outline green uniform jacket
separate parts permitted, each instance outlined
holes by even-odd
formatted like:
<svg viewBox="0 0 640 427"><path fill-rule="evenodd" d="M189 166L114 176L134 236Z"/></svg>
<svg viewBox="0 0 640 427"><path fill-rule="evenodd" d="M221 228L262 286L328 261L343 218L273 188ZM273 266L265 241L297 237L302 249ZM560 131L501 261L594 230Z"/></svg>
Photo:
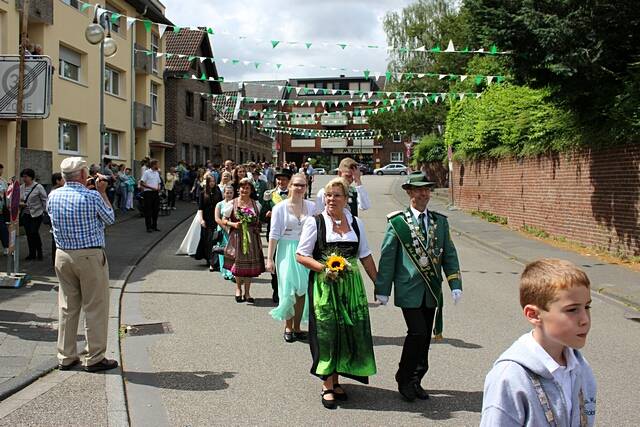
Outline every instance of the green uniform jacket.
<svg viewBox="0 0 640 427"><path fill-rule="evenodd" d="M375 283L375 294L389 296L391 292L392 284L395 284L395 291L394 295L395 305L402 308L419 308L424 298L428 307L436 307L437 303L428 289L423 277L408 256L390 224L388 224L382 245L379 269ZM436 268L442 269L451 289L462 289L462 284L457 253L450 235L449 226L446 216L436 212L428 211L430 222L429 227L433 227L431 220L435 223L433 247L437 264ZM437 295L442 292L442 284L440 280L434 278L430 286ZM397 212L388 216L391 217L402 212Z"/></svg>

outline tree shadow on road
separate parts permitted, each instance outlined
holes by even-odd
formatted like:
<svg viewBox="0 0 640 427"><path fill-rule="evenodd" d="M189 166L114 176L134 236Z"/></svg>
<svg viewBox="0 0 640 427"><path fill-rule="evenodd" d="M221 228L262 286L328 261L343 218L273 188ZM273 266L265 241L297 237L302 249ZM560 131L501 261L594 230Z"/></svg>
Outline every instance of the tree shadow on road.
<svg viewBox="0 0 640 427"><path fill-rule="evenodd" d="M191 391L213 391L227 389L230 385L224 380L232 378L237 374L234 372L222 372L200 371L190 372L168 371L162 372L124 372L124 376L125 380L132 383L146 385L158 388Z"/></svg>
<svg viewBox="0 0 640 427"><path fill-rule="evenodd" d="M392 411L414 413L431 420L445 420L453 418L452 412L481 412L483 391L435 390L427 390L430 396L430 400L424 401L404 402L397 391L356 384L345 384L345 389L349 395L349 400L340 405L346 409L381 411Z"/></svg>
<svg viewBox="0 0 640 427"><path fill-rule="evenodd" d="M452 338L444 338L439 340L432 339L431 345L450 345L457 348L472 349L478 349L483 348L481 345L473 343L466 342L463 340ZM374 346L380 346L389 345L398 346L402 347L404 344L405 336L397 337L391 337L373 336L373 342Z"/></svg>

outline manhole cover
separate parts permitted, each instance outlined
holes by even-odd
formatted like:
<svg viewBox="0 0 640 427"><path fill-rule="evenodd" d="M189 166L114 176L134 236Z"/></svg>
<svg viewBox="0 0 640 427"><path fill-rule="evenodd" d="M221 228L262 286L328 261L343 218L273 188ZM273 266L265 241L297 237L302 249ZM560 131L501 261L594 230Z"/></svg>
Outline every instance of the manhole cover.
<svg viewBox="0 0 640 427"><path fill-rule="evenodd" d="M162 322L160 323L139 324L133 325L124 325L124 330L127 335L136 336L150 335L163 334L173 333L173 330L169 322Z"/></svg>

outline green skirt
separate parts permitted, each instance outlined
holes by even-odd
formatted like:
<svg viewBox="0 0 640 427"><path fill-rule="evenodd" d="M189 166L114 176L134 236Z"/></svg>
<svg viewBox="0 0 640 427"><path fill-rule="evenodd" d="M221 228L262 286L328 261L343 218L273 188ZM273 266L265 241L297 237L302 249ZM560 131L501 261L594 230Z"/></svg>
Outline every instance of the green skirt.
<svg viewBox="0 0 640 427"><path fill-rule="evenodd" d="M354 266L354 270L346 274L336 282L327 282L323 273L314 273L308 294L310 307L309 338L313 362L311 373L323 379L327 378L335 373L368 384L368 376L376 374L376 368L370 324L368 302L361 274L357 266L357 259L350 259L350 263Z"/></svg>

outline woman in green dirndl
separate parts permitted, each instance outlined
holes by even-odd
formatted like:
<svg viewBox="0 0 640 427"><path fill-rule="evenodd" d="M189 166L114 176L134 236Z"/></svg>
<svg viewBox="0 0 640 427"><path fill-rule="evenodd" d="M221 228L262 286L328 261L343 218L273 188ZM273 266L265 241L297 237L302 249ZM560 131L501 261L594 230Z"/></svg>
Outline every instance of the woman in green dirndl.
<svg viewBox="0 0 640 427"><path fill-rule="evenodd" d="M323 212L305 222L296 254L297 261L311 270L308 294L309 312L309 340L313 361L311 373L323 380L322 403L327 409L334 409L337 401L347 400L347 394L339 382L339 375L368 384L368 377L376 373L376 369L370 325L367 297L357 261L361 262L368 276L374 281L377 273L376 266L368 246L362 221L352 216L346 208L349 188L347 182L340 177L329 182L325 188L326 207Z"/></svg>

